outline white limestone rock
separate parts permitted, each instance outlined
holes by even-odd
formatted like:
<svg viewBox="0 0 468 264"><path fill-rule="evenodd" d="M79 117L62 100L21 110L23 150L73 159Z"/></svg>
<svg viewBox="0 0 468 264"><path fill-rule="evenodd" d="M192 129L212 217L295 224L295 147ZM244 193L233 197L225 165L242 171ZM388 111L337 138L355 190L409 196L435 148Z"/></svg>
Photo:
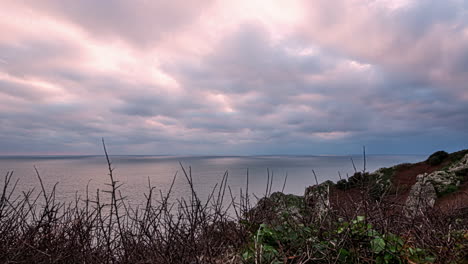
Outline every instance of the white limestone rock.
<svg viewBox="0 0 468 264"><path fill-rule="evenodd" d="M416 182L416 184L412 186L408 197L406 201L406 212L408 216L414 216L424 214L425 211L433 207L435 203L437 198L437 194L433 184L423 179L423 180Z"/></svg>
<svg viewBox="0 0 468 264"><path fill-rule="evenodd" d="M322 218L329 212L330 208L330 198L329 200L330 189L328 184L321 184L319 185L310 186L306 188L304 196L304 200L306 205L314 214L320 218Z"/></svg>

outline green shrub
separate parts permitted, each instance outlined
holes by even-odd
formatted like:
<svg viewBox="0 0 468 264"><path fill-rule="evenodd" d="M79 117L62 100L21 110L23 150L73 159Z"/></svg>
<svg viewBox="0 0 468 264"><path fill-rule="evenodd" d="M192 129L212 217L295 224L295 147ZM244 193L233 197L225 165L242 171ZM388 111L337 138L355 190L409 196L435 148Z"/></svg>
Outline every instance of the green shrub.
<svg viewBox="0 0 468 264"><path fill-rule="evenodd" d="M429 156L429 158L425 161L429 164L433 166L435 166L440 164L450 155L446 152L444 151L438 151Z"/></svg>
<svg viewBox="0 0 468 264"><path fill-rule="evenodd" d="M333 181L329 180L328 180L324 182L320 185L330 186L331 187L335 185L335 183Z"/></svg>
<svg viewBox="0 0 468 264"><path fill-rule="evenodd" d="M319 245L311 242L317 242L315 234L316 231L311 227L306 225L293 223L287 221L279 225L273 225L261 224L255 233L251 235L250 242L245 249L242 255L243 261L246 263L284 263L284 259L292 258L295 256L304 254L309 246L316 247ZM320 251L316 251L318 254Z"/></svg>
<svg viewBox="0 0 468 264"><path fill-rule="evenodd" d="M356 172L353 176L349 177L349 179L348 180L344 179L338 181L335 186L339 189L342 190L347 190L347 189L355 187L360 186L363 184L371 182L370 181L370 177L369 173Z"/></svg>
<svg viewBox="0 0 468 264"><path fill-rule="evenodd" d="M356 172L353 176L349 177L348 182L350 186L348 187L353 187L361 185L365 183L368 183L370 179L369 174L369 173Z"/></svg>
<svg viewBox="0 0 468 264"><path fill-rule="evenodd" d="M376 201L381 200L382 196L389 188L389 186L384 184L373 183L370 187L369 190L370 199L371 198Z"/></svg>
<svg viewBox="0 0 468 264"><path fill-rule="evenodd" d="M396 165L398 166L387 168L381 168L380 170L383 174L383 178L387 179L391 179L395 173L396 168L400 168L404 167L399 165ZM410 166L405 164L403 165L405 166Z"/></svg>
<svg viewBox="0 0 468 264"><path fill-rule="evenodd" d="M380 200L381 197L382 199L382 195L390 190L392 186L391 180L393 176L395 173L395 167L392 167L388 168L381 168L378 173L373 173L368 175L368 179L370 195L374 200Z"/></svg>
<svg viewBox="0 0 468 264"><path fill-rule="evenodd" d="M468 176L468 168L466 168L455 172L455 175L461 179L459 180L465 181L465 180Z"/></svg>
<svg viewBox="0 0 468 264"><path fill-rule="evenodd" d="M460 161L467 153L468 155L468 149L464 149L466 150L463 150L456 152L450 154L449 157L449 158L451 162L452 163Z"/></svg>
<svg viewBox="0 0 468 264"><path fill-rule="evenodd" d="M439 198L440 197L441 197L457 191L458 190L458 186L451 184L446 186L445 186L444 190L437 194Z"/></svg>
<svg viewBox="0 0 468 264"><path fill-rule="evenodd" d="M250 241L242 254L243 263L303 263L305 256L314 256L315 260L307 263L347 263L375 263L379 264L406 263L410 260L419 263L433 263L435 258L429 251L408 244L402 237L389 232L383 233L379 231L362 216L358 216L349 222L341 219L326 232L322 232L318 229L308 225L286 222L280 225L271 225L261 224L256 232L251 234Z"/></svg>
<svg viewBox="0 0 468 264"><path fill-rule="evenodd" d="M348 189L349 186L347 181L346 179L342 179L338 181L335 186L336 186L337 189L344 190Z"/></svg>

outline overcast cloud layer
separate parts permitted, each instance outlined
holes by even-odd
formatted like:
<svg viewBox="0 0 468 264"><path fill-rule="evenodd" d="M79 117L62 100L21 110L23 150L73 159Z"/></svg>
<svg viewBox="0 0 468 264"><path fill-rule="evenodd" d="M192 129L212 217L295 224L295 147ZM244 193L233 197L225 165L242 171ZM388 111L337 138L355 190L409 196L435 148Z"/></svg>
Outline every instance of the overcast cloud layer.
<svg viewBox="0 0 468 264"><path fill-rule="evenodd" d="M364 144L371 153L428 153L440 149L452 151L468 147L468 0L462 0L272 0L201 1L195 0L113 1L75 0L0 0L0 154L101 154L100 139L104 136L113 154L356 154Z"/></svg>

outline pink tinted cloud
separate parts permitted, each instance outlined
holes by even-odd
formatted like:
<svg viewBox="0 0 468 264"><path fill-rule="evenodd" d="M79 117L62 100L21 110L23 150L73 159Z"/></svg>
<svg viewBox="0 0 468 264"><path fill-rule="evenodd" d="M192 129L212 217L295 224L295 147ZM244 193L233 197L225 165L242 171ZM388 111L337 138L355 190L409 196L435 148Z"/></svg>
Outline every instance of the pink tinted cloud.
<svg viewBox="0 0 468 264"><path fill-rule="evenodd" d="M332 1L320 0L318 1L304 1L308 14L306 18L298 27L298 31L312 41L324 47L328 47L348 56L357 58L363 62L387 67L392 70L405 70L414 72L443 85L451 85L467 81L466 76L466 65L462 72L453 71L453 67L460 69L460 65L454 66L453 63L459 60L456 54L462 54L467 52L468 41L466 33L468 17L458 1L362 1L340 0Z"/></svg>
<svg viewBox="0 0 468 264"><path fill-rule="evenodd" d="M120 152L137 149L148 153L155 149L163 153L169 150L191 154L195 151L210 152L221 149L246 153L269 144L280 147L288 144L310 146L324 142L347 142L394 131L400 132L417 131L417 127L426 127L436 120L448 128L465 120L460 115L466 108L459 100L468 100L465 89L467 62L462 58L467 46L466 17L453 9L454 0L442 5L430 0L428 6L433 12L428 18L415 11L421 1L354 1L350 0L320 1L209 1L202 4L198 1L36 1L27 3L6 0L0 18L0 31L9 33L0 35L0 103L3 129L0 144L8 151L25 142L40 148L42 142L64 141L62 148L75 148L79 151L95 151L94 142L102 136L110 136ZM431 108L432 98L437 98L443 103ZM457 125L457 131L467 131L463 125ZM455 19L443 14L456 14Z"/></svg>

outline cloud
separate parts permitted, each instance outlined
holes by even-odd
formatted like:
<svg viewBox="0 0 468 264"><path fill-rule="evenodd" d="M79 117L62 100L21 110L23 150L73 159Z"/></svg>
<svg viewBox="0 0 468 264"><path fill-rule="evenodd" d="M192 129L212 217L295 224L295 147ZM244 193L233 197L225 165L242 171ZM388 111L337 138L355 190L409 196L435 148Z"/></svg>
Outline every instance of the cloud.
<svg viewBox="0 0 468 264"><path fill-rule="evenodd" d="M377 65L391 71L407 71L424 79L439 83L443 86L451 86L461 92L461 83L466 81L466 68L462 66L466 58L468 43L467 29L468 25L467 7L464 1L452 0L440 2L435 0L425 1L410 1L398 9L385 9L387 1L354 1L338 0L336 1L317 1L309 2L308 8L309 14L308 22L298 27L299 32L308 39L335 50L345 56L358 58L364 62Z"/></svg>
<svg viewBox="0 0 468 264"><path fill-rule="evenodd" d="M121 0L101 1L86 0L82 1L64 0L42 0L38 1L28 2L28 7L38 10L48 15L63 19L78 26L89 33L90 36L99 38L118 39L131 43L133 45L153 45L163 38L171 35L174 30L179 30L189 25L201 15L205 9L209 7L212 1L204 1L203 4L198 1L187 0L159 1L148 1L144 0L128 1Z"/></svg>
<svg viewBox="0 0 468 264"><path fill-rule="evenodd" d="M279 1L208 1L202 5L193 1L134 1L41 1L29 2L5 1L5 7L10 11L0 18L0 30L9 33L0 35L0 146L3 154L52 153L100 153L99 140L104 136L115 153L130 154L340 154L358 151L363 144L375 153L426 153L441 147L450 150L466 147L468 130L468 93L466 88L468 65L468 6L462 1L373 0L296 1L286 4ZM253 7L265 7L261 12Z"/></svg>

